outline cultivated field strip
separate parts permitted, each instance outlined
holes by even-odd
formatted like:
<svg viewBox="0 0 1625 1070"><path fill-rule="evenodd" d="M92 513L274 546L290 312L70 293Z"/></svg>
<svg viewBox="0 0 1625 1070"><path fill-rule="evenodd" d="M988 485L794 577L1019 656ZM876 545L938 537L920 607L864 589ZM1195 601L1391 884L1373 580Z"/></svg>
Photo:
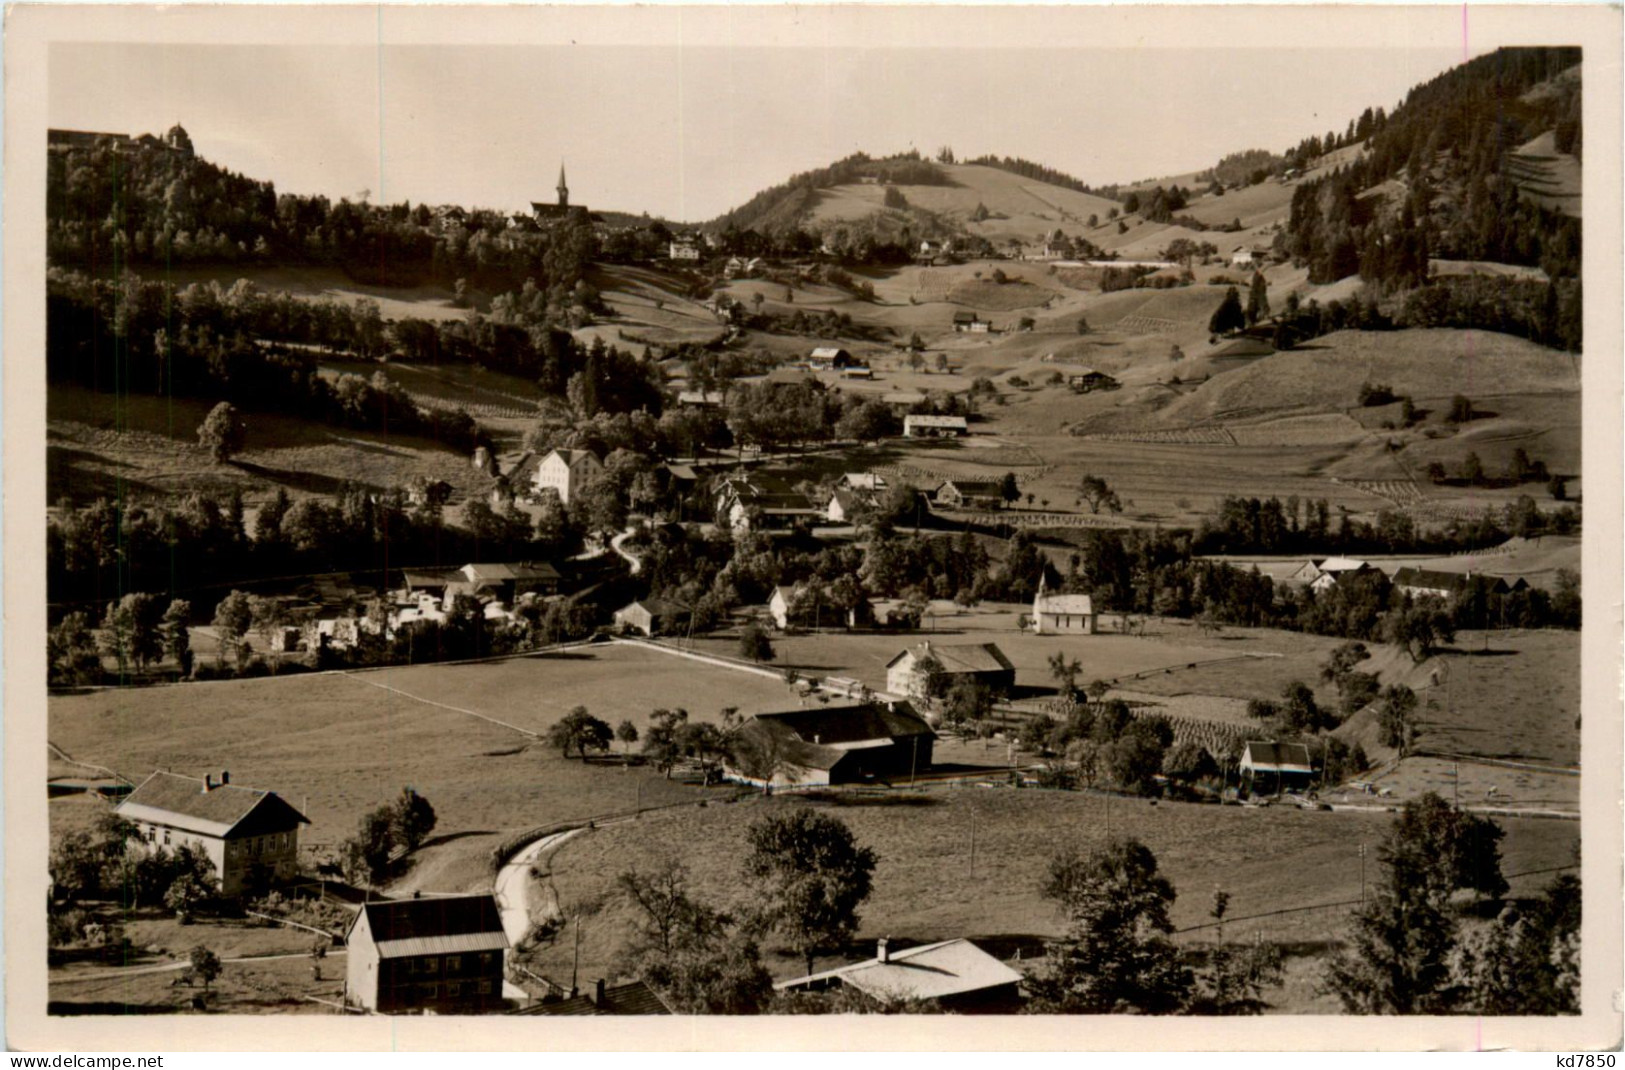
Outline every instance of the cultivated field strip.
<svg viewBox="0 0 1625 1070"><path fill-rule="evenodd" d="M1118 320L1110 325L1113 330L1124 333L1141 334L1171 334L1181 329L1177 321L1157 317L1138 315L1131 315Z"/></svg>
<svg viewBox="0 0 1625 1070"><path fill-rule="evenodd" d="M539 406L534 403L507 405L461 402L432 395L414 392L411 397L423 408L445 412L464 411L476 419L531 420L538 416Z"/></svg>
<svg viewBox="0 0 1625 1070"><path fill-rule="evenodd" d="M1174 743L1192 742L1204 747L1211 755L1220 756L1258 736L1259 732L1240 724L1169 713L1159 704L1146 697L1127 699L1133 717L1159 717L1168 722L1173 731ZM1063 721L1077 708L1076 704L1063 699L1053 699L1044 702L1044 712Z"/></svg>
<svg viewBox="0 0 1625 1070"><path fill-rule="evenodd" d="M1077 437L1092 441L1131 443L1184 445L1238 445L1237 438L1226 427L1202 427L1159 430L1125 431L1090 433L1080 433Z"/></svg>
<svg viewBox="0 0 1625 1070"><path fill-rule="evenodd" d="M1337 485L1347 487L1384 500L1398 507L1421 505L1428 500L1414 480L1378 480L1344 479L1332 477L1331 482Z"/></svg>

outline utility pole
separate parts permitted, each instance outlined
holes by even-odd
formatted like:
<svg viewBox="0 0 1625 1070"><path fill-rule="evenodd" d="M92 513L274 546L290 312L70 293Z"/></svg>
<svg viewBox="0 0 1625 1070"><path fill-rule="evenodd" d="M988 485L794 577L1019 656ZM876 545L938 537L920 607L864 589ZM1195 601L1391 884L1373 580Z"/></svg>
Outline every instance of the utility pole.
<svg viewBox="0 0 1625 1070"><path fill-rule="evenodd" d="M970 864L970 872L974 876L976 849L976 813L973 807L971 811L971 825L970 848L971 859Z"/></svg>
<svg viewBox="0 0 1625 1070"><path fill-rule="evenodd" d="M1364 909L1366 896L1365 871L1366 845L1362 842L1359 846L1358 851L1360 862L1360 900L1361 908Z"/></svg>

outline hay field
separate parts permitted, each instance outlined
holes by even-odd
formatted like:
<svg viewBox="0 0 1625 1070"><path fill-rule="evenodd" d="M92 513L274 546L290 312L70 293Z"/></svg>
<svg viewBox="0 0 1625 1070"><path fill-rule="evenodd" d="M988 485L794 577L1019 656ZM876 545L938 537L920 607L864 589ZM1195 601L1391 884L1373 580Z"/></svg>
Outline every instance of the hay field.
<svg viewBox="0 0 1625 1070"><path fill-rule="evenodd" d="M277 791L314 820L310 843L332 843L350 834L362 813L412 785L436 806L440 833L493 833L633 807L640 791L645 805L702 796L650 772L607 770L563 758L525 733L540 733L577 702L613 725L626 718L646 727L649 710L660 705L685 705L696 718L714 718L725 704L750 711L795 705L783 683L628 646L612 646L569 656L543 656L464 666L427 665L353 674L302 675L51 696L47 708L48 738L78 761L105 765L137 781L159 767L192 775L226 767L237 783ZM52 803L53 823L77 821L72 798Z"/></svg>
<svg viewBox="0 0 1625 1070"><path fill-rule="evenodd" d="M68 385L52 385L47 392L47 496L52 504L65 497L80 505L100 497L167 497L202 491L224 496L240 489L250 506L271 500L280 486L294 498L335 493L348 480L379 488L405 485L415 474L446 481L462 494L477 492L475 474L462 456L428 439L334 428L282 414L246 413L247 447L227 465L216 465L197 444L196 431L212 404L201 400L103 394Z"/></svg>
<svg viewBox="0 0 1625 1070"><path fill-rule="evenodd" d="M435 285L408 287L378 287L357 283L338 268L314 266L279 266L229 265L218 267L177 267L149 276L156 281L171 282L179 288L194 282L217 281L226 288L239 279L246 279L264 290L285 292L300 297L333 299L350 305L364 298L376 302L385 321L412 318L438 321L461 319L467 310L455 307L451 289ZM476 304L489 299L475 293Z"/></svg>
<svg viewBox="0 0 1625 1070"><path fill-rule="evenodd" d="M1472 397L1575 391L1580 387L1577 365L1570 356L1509 335L1448 329L1430 329L1387 332L1333 332L1294 350L1275 354L1206 384L1162 413L1167 422L1189 422L1268 411L1345 409L1351 405L1362 381L1390 384L1395 392L1421 399L1446 399L1460 392Z"/></svg>
<svg viewBox="0 0 1625 1070"><path fill-rule="evenodd" d="M1319 666L1336 642L1325 638L1278 630L1229 628L1215 636L1203 636L1191 622L1161 618L1147 620L1145 636L1118 634L1115 615L1104 613L1096 636L1042 636L1016 631L1016 616L1030 611L1030 606L988 602L966 611L948 602L936 601L922 631L887 634L838 633L773 636L776 669L791 667L804 675L849 677L877 690L886 689L885 666L894 656L926 639L939 646L994 642L1015 666L1017 687L1048 691L1056 687L1048 669L1048 658L1057 652L1081 661L1080 683L1099 678L1129 689L1166 694L1204 693L1243 698L1275 695L1287 679L1302 679L1315 685ZM1231 685L1214 690L1188 683L1189 665L1221 661ZM717 637L694 640L695 649L732 654L733 639ZM1263 682L1251 688L1242 683L1258 676ZM1064 569L1064 554L1051 554Z"/></svg>
<svg viewBox="0 0 1625 1070"><path fill-rule="evenodd" d="M1176 928L1203 924L1215 885L1231 892L1230 915L1237 920L1266 911L1359 898L1358 844L1376 844L1392 820L1386 813L1313 813L1284 808L1255 809L1147 802L1063 792L964 789L894 796L894 804L844 805L758 797L732 805L674 812L594 831L566 842L552 857L550 883L566 908L588 903L596 910L581 922L581 968L586 976L613 975L634 915L612 889L617 874L677 854L688 867L694 890L711 904L747 906L738 877L746 827L766 814L814 804L849 824L858 840L878 854L874 894L862 910L858 942L842 960L866 957L880 934L902 943L970 936L1028 949L1063 929L1054 907L1038 893L1048 857L1063 844L1088 849L1106 842L1109 806L1111 832L1145 841L1179 894L1171 914ZM1579 827L1569 822L1508 821L1503 866L1508 873L1566 864ZM1253 923L1264 939L1302 939L1304 917L1289 915ZM539 956L543 973L569 972L575 934L568 932ZM778 978L798 975L804 967L768 939L763 961ZM1319 941L1340 934L1344 907L1310 915ZM1280 881L1283 861L1293 868L1291 882ZM969 855L974 821L976 849L974 869ZM836 964L834 956L820 960L820 969Z"/></svg>
<svg viewBox="0 0 1625 1070"><path fill-rule="evenodd" d="M1037 234L1059 227L1074 233L1092 214L1104 218L1116 202L1027 178L996 168L961 164L943 166L953 186L897 186L911 205L940 215L961 218L969 231L996 242L1015 237L1029 242ZM838 186L821 192L809 225L867 217L883 208L884 187L877 185ZM980 202L992 215L981 223L968 222Z"/></svg>
<svg viewBox="0 0 1625 1070"><path fill-rule="evenodd" d="M1580 641L1578 632L1554 630L1498 632L1466 631L1458 634L1455 645L1421 667L1428 681L1436 670L1439 678L1422 696L1433 703L1422 711L1419 749L1429 752L1447 752L1552 765L1577 766L1580 761Z"/></svg>

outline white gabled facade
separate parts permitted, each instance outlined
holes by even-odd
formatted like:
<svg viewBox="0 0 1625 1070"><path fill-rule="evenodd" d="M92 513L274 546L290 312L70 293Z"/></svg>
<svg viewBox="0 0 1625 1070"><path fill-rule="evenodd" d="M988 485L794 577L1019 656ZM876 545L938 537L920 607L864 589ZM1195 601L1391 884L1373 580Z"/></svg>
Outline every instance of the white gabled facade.
<svg viewBox="0 0 1625 1070"><path fill-rule="evenodd" d="M603 466L596 456L587 450L566 450L554 449L536 467L533 486L536 494L550 488L557 493L562 503L568 504L572 494L602 471Z"/></svg>

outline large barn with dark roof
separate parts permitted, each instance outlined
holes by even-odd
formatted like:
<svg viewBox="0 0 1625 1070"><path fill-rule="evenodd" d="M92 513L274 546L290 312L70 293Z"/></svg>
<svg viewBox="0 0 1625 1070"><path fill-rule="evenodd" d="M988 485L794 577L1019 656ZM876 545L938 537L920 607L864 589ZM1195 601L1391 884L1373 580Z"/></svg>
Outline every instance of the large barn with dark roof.
<svg viewBox="0 0 1625 1070"><path fill-rule="evenodd" d="M819 706L755 715L736 731L726 772L730 779L740 782L777 787L804 787L905 779L930 768L936 735L906 702L870 702L843 705Z"/></svg>

